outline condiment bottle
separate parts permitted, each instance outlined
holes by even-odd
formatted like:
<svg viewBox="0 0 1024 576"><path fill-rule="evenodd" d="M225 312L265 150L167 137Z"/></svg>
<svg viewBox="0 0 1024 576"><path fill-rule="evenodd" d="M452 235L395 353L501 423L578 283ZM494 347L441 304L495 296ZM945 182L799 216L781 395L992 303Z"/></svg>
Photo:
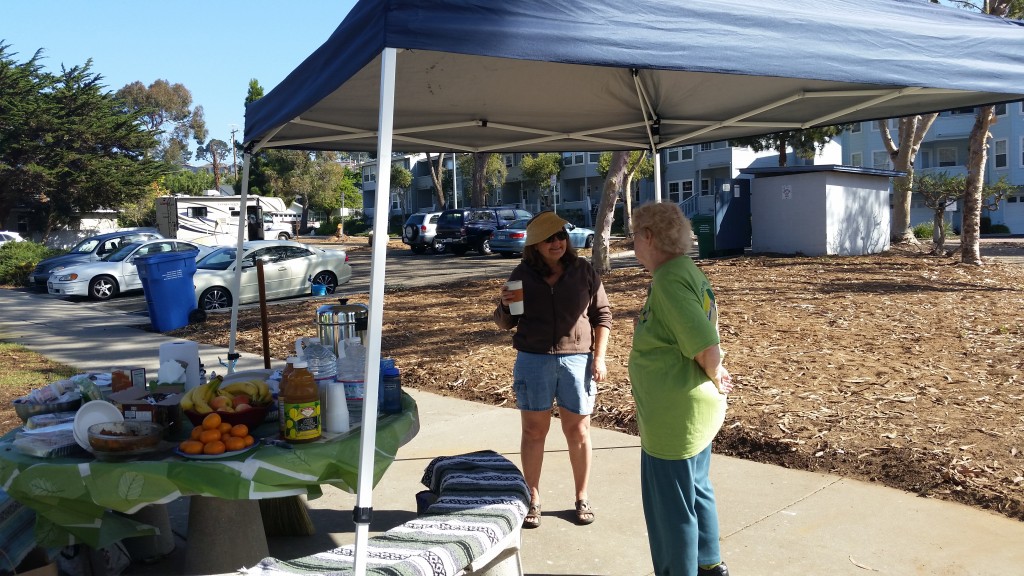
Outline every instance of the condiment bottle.
<svg viewBox="0 0 1024 576"><path fill-rule="evenodd" d="M293 366L293 370L282 383L282 389L279 401L285 425L283 440L295 443L311 442L320 439L322 430L320 395L312 373L308 370L306 360L297 360Z"/></svg>
<svg viewBox="0 0 1024 576"><path fill-rule="evenodd" d="M289 356L286 360L286 365L282 372L281 378L278 385L278 409L279 431L280 437L283 439L285 435L285 411L282 409L283 393L288 376L294 371L294 364L298 358L294 356Z"/></svg>

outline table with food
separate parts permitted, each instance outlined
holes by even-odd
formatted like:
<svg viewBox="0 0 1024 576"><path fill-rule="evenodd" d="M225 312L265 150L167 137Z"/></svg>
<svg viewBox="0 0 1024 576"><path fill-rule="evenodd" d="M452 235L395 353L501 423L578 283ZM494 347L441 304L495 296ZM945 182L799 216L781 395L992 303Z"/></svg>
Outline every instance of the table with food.
<svg viewBox="0 0 1024 576"><path fill-rule="evenodd" d="M15 410L25 424L0 438L0 486L10 497L36 512L36 541L43 546L57 547L80 543L99 548L127 538L154 534L155 528L131 516L148 506L167 503L183 496L203 496L226 500L253 500L302 495L312 498L320 497L324 483L354 493L357 482L361 405L348 403L342 382L323 383L314 380L305 360L291 357L285 370L251 370L207 378L161 361L159 375L151 380L131 367L81 375L48 384L15 401ZM375 485L395 458L397 450L417 433L419 425L415 401L400 391L390 396L394 406L378 416L373 481Z"/></svg>

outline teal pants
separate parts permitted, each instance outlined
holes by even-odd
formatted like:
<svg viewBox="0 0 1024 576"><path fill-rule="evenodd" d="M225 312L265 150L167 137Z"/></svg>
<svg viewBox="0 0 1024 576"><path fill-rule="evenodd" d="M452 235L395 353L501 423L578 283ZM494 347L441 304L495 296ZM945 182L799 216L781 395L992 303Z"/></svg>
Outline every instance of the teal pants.
<svg viewBox="0 0 1024 576"><path fill-rule="evenodd" d="M710 443L702 452L686 460L663 460L642 452L641 461L641 480L643 505L655 576L696 576L698 565L712 565L721 562L718 519L715 497L709 476L711 449Z"/></svg>

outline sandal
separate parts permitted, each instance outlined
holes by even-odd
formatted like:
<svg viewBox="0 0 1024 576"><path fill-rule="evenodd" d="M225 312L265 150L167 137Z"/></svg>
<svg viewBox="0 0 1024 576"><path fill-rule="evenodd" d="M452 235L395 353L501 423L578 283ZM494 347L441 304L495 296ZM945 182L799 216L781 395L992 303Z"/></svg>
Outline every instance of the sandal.
<svg viewBox="0 0 1024 576"><path fill-rule="evenodd" d="M539 528L541 524L541 506L538 502L530 505L528 512L523 522L523 528Z"/></svg>
<svg viewBox="0 0 1024 576"><path fill-rule="evenodd" d="M591 508L588 500L582 499L575 502L576 513L576 524L581 525L588 525L594 522L595 518L595 514Z"/></svg>

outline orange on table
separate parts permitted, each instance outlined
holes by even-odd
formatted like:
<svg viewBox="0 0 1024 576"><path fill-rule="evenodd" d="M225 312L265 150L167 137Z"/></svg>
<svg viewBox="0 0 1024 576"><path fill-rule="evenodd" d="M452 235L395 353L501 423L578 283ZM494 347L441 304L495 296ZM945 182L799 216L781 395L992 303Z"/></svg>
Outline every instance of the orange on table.
<svg viewBox="0 0 1024 576"><path fill-rule="evenodd" d="M204 429L202 426L197 426L192 429L190 435L190 439L199 441L200 436Z"/></svg>
<svg viewBox="0 0 1024 576"><path fill-rule="evenodd" d="M249 434L248 426L244 424L238 424L231 427L230 432L231 436L243 438Z"/></svg>
<svg viewBox="0 0 1024 576"><path fill-rule="evenodd" d="M233 436L229 436L224 442L227 451L234 451L244 449L246 446L244 438Z"/></svg>
<svg viewBox="0 0 1024 576"><path fill-rule="evenodd" d="M209 455L214 455L223 454L226 448L225 444L221 440L216 440L204 444L203 449L203 453Z"/></svg>
<svg viewBox="0 0 1024 576"><path fill-rule="evenodd" d="M243 440L244 440L246 448L247 447L253 445L255 440L253 436L251 435L246 435Z"/></svg>
<svg viewBox="0 0 1024 576"><path fill-rule="evenodd" d="M232 429L232 425L230 423L224 422L222 421L218 428L221 433L231 432L229 431Z"/></svg>
<svg viewBox="0 0 1024 576"><path fill-rule="evenodd" d="M179 445L179 449L186 454L201 454L204 448L204 444L196 440L185 440Z"/></svg>
<svg viewBox="0 0 1024 576"><path fill-rule="evenodd" d="M215 429L204 429L200 434L199 441L205 444L215 441L219 441L221 439L222 433Z"/></svg>
<svg viewBox="0 0 1024 576"><path fill-rule="evenodd" d="M207 429L218 429L222 422L221 416L214 412L213 412L205 417L203 421L202 426Z"/></svg>

